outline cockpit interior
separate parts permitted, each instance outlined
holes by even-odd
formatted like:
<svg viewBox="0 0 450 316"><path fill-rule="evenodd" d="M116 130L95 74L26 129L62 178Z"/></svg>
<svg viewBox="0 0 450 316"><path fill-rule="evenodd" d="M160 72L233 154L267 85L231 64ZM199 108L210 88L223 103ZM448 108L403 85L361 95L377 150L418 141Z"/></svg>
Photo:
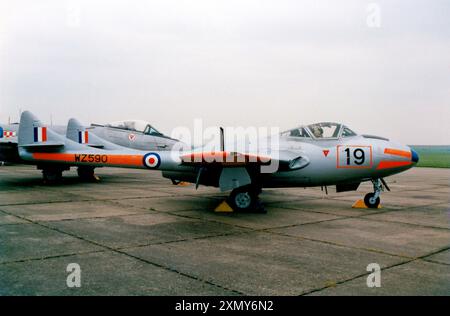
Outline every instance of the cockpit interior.
<svg viewBox="0 0 450 316"><path fill-rule="evenodd" d="M338 139L342 137L346 137L357 136L357 134L345 125L337 123L329 122L320 122L322 123L317 123L292 129L282 133L281 135L284 136L295 137L307 139L314 139L318 140L325 139Z"/></svg>
<svg viewBox="0 0 450 316"><path fill-rule="evenodd" d="M147 135L162 136L163 134L161 133L152 126L149 122L142 120L126 120L122 121L119 121L110 123L105 125L107 127L130 131L142 133Z"/></svg>

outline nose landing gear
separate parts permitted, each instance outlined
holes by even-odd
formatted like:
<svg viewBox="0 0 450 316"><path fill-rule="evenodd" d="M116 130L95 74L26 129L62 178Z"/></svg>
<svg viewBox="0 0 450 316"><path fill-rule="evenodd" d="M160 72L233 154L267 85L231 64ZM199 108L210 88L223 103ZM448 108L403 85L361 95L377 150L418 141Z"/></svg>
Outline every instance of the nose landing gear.
<svg viewBox="0 0 450 316"><path fill-rule="evenodd" d="M365 195L364 200L365 205L369 208L377 208L380 204L380 195L383 190L384 192L384 186L389 192L390 190L386 183L383 179L374 179L372 180L374 191L373 193L369 193Z"/></svg>
<svg viewBox="0 0 450 316"><path fill-rule="evenodd" d="M364 200L365 205L369 208L378 208L378 207L380 203L380 197L375 195L377 194L375 193L369 193L365 195Z"/></svg>

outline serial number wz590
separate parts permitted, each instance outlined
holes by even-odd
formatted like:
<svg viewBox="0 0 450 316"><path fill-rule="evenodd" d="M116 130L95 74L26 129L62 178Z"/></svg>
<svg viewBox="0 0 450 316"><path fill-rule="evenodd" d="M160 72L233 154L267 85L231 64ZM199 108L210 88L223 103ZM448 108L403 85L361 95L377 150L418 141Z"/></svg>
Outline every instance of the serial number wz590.
<svg viewBox="0 0 450 316"><path fill-rule="evenodd" d="M105 163L108 161L108 157L107 155L91 154L75 154L75 162L97 163Z"/></svg>

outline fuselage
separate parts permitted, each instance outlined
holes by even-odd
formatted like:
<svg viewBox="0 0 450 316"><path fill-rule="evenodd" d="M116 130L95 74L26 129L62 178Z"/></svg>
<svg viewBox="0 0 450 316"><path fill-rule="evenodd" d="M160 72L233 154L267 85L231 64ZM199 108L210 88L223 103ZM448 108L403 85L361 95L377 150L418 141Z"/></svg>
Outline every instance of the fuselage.
<svg viewBox="0 0 450 316"><path fill-rule="evenodd" d="M219 186L222 191L250 183L264 187L299 187L337 185L343 190L365 181L379 179L407 170L418 162L418 155L409 147L381 137L358 135L342 124L332 123L319 123L297 128L281 134L275 146L266 149L268 160L263 161L261 153L244 152L237 155L231 151L215 151L219 154L199 148L199 152L149 149L143 150L121 147L108 150L87 145L65 137L42 125L30 112L21 115L25 124L21 123L18 136L20 158L27 162L48 168L54 165L65 166L114 167L150 169L162 171L164 177L177 181L186 181L204 185ZM214 159L227 156L233 161L218 161ZM198 161L185 160L191 156L201 159ZM273 164L275 168L268 168L271 172L264 168ZM239 156L245 161L234 161Z"/></svg>
<svg viewBox="0 0 450 316"><path fill-rule="evenodd" d="M309 164L303 168L291 171L277 172L265 177L264 187L334 185L340 183L360 182L378 178L382 178L402 172L414 166L418 159L417 154L407 146L387 140L356 135L335 140L320 140L306 141L298 139L288 138L281 139L280 149L294 151L309 158Z"/></svg>
<svg viewBox="0 0 450 316"><path fill-rule="evenodd" d="M167 151L171 150L173 146L180 141L169 137L150 128L139 130L134 130L122 128L115 126L93 124L86 129L94 135L119 146L138 150L149 151L153 150L162 151ZM13 162L20 162L20 158L18 154L17 144L18 140L19 124L10 124L6 125L0 125L0 161ZM59 135L66 136L67 126L56 125L50 128Z"/></svg>

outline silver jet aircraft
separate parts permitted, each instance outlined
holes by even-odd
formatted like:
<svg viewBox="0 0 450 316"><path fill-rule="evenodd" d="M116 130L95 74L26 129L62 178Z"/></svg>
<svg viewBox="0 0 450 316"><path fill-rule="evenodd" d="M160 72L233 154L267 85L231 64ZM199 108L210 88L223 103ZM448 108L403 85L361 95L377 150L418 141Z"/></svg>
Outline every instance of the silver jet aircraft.
<svg viewBox="0 0 450 316"><path fill-rule="evenodd" d="M108 148L108 143L97 137L90 146L73 140L76 136L63 137L44 125L29 112L23 112L18 135L19 155L24 161L36 165L45 172L60 172L69 166L90 167L116 167L146 169L162 171L163 176L174 181L185 181L203 185L219 187L223 191L231 191L229 202L234 210L248 210L263 209L257 198L263 188L286 187L336 186L337 192L356 190L361 182L372 181L374 191L365 196L364 201L368 208L377 208L380 202L380 194L384 188L388 188L383 178L407 170L416 164L419 158L416 152L408 147L381 137L357 134L344 125L333 123L319 123L293 129L282 133L279 146L265 155L254 153L241 153L225 151L222 144L221 151L143 151L120 147ZM72 126L77 133L90 133L76 121ZM262 169L276 166L275 170L266 173Z"/></svg>
<svg viewBox="0 0 450 316"><path fill-rule="evenodd" d="M149 122L141 120L124 120L103 125L97 124L93 124L86 128L91 135L96 135L109 142L125 147L141 150L170 150L179 141L165 135L154 128ZM7 125L0 125L0 161L15 163L20 162L20 157L18 156L17 143L19 124L9 124ZM52 130L62 135L66 134L67 126L51 126ZM80 138L80 142L87 140Z"/></svg>

